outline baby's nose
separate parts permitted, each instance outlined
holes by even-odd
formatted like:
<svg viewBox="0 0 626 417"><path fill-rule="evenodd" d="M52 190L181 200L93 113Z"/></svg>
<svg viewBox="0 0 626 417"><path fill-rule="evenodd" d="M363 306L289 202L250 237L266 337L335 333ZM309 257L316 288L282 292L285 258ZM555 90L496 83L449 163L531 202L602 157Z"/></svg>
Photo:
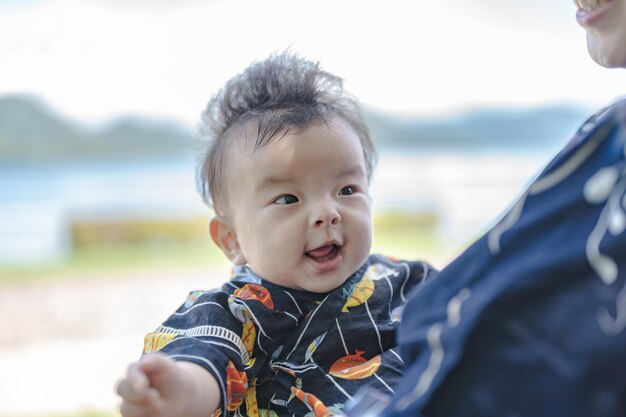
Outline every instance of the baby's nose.
<svg viewBox="0 0 626 417"><path fill-rule="evenodd" d="M312 224L317 227L336 225L341 222L341 216L335 205L331 203L327 202L322 204L318 204L313 214L312 220Z"/></svg>

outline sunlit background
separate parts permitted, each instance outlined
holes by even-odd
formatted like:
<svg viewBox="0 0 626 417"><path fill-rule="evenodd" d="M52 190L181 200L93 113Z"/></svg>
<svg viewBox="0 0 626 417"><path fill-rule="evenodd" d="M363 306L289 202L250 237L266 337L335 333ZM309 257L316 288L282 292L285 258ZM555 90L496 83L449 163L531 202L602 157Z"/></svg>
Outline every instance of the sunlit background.
<svg viewBox="0 0 626 417"><path fill-rule="evenodd" d="M215 287L228 276L228 265L205 233L210 212L195 191L194 168L202 143L195 132L203 106L225 81L254 61L286 48L318 61L327 70L345 78L345 88L361 100L381 155L372 186L375 209L375 250L402 257L423 258L441 268L496 218L593 110L613 101L623 92L623 73L597 68L586 55L584 33L576 24L571 0L528 0L521 2L494 0L401 1L321 0L313 2L278 0L0 0L0 416L115 416L114 381L141 351L143 335L158 325L194 289Z"/></svg>

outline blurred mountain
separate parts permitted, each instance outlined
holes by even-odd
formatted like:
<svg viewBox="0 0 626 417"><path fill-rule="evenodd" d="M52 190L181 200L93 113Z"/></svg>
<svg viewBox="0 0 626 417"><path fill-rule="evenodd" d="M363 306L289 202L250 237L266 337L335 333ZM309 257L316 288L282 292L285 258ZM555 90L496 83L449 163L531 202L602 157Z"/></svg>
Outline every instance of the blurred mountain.
<svg viewBox="0 0 626 417"><path fill-rule="evenodd" d="M60 161L79 158L99 158L116 159L128 157L146 157L186 152L200 148L201 144L188 129L175 123L135 118L118 119L98 128L82 126L56 113L34 96L0 96L0 162L45 161ZM413 150L488 151L552 150L563 145L588 113L586 109L563 106L552 106L527 110L499 109L482 109L459 115L439 118L401 118L368 110L365 116L377 146L383 148L409 149Z"/></svg>
<svg viewBox="0 0 626 417"><path fill-rule="evenodd" d="M378 113L368 112L366 118L376 142L395 148L405 149L410 148L418 150L495 151L541 151L558 149L566 143L590 114L590 110L580 107L561 105L555 105L528 109L485 108L443 118L417 119L400 118Z"/></svg>
<svg viewBox="0 0 626 417"><path fill-rule="evenodd" d="M186 131L183 127L174 123L134 118L118 119L100 127L86 127L59 115L36 98L29 96L0 96L0 162L41 161L60 161L79 158L102 158L147 157L174 152L185 152L190 150L197 144L191 132Z"/></svg>

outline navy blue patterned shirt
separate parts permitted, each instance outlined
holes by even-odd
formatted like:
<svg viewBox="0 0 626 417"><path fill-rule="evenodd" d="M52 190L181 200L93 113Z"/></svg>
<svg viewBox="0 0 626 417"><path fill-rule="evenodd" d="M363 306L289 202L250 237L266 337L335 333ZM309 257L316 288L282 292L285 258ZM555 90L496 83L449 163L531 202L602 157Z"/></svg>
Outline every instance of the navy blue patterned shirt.
<svg viewBox="0 0 626 417"><path fill-rule="evenodd" d="M391 394L394 384L401 379L402 360L396 350L396 330L407 295L431 274L432 269L427 263L399 261L371 254L366 263L341 286L326 294L313 293L285 288L263 280L247 267L235 267L232 279L219 290L192 292L182 306L154 332L146 336L144 353L159 351L177 360L190 361L203 367L214 376L221 390L222 406L215 415L281 416L328 415L340 413L343 406L362 386L369 386Z"/></svg>
<svg viewBox="0 0 626 417"><path fill-rule="evenodd" d="M620 102L596 114L584 124L567 146L545 169L504 217L487 233L433 279L418 288L407 305L398 334L401 353L406 364L405 375L389 405L380 415L387 417L491 416L506 417L626 417L626 102Z"/></svg>

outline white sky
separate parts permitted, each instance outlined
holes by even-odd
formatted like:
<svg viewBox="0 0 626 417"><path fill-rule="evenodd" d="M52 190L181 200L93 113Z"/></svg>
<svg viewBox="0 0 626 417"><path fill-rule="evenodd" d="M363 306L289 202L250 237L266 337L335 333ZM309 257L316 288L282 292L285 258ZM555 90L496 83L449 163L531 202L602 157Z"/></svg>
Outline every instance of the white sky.
<svg viewBox="0 0 626 417"><path fill-rule="evenodd" d="M24 92L40 96L62 114L89 122L98 122L124 114L164 117L194 125L205 103L222 83L249 64L285 47L321 62L324 68L346 79L346 87L364 103L381 110L416 115L433 115L479 105L506 105L523 106L566 101L591 106L603 105L624 91L621 71L599 69L587 55L583 30L576 25L572 0L449 0L443 1L341 0L133 0L0 0L0 94Z"/></svg>

